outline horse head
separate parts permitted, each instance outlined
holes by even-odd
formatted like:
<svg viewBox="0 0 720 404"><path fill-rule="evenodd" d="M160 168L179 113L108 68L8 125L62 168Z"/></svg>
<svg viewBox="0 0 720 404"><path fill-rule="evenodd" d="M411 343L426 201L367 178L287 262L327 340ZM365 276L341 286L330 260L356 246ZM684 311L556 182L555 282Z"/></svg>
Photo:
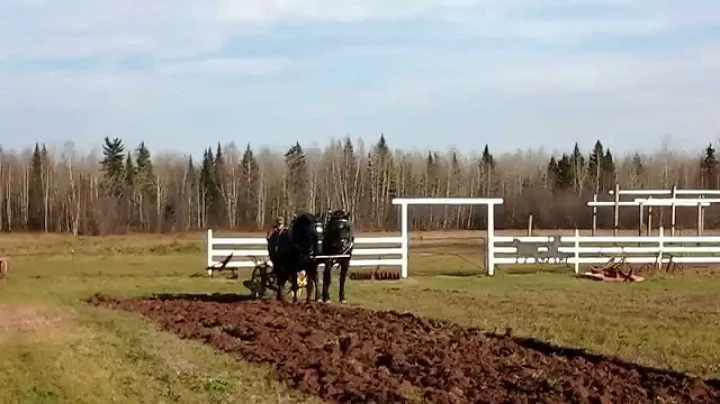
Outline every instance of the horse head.
<svg viewBox="0 0 720 404"><path fill-rule="evenodd" d="M329 213L326 220L326 231L324 243L325 245L325 253L332 254L338 254L349 253L353 246L354 238L352 222L350 221L351 215L349 211L341 210L336 210Z"/></svg>
<svg viewBox="0 0 720 404"><path fill-rule="evenodd" d="M318 220L316 216L308 212L296 215L292 220L289 231L289 236L293 246L302 257L308 258L321 252L324 231L322 222Z"/></svg>

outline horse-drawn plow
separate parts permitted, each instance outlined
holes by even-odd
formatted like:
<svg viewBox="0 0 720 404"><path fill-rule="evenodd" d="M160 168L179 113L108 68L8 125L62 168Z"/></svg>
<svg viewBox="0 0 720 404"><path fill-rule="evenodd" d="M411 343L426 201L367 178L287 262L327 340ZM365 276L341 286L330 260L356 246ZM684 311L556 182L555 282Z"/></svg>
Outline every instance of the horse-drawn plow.
<svg viewBox="0 0 720 404"><path fill-rule="evenodd" d="M272 366L277 378L290 386L320 397L329 402L424 402L447 403L510 402L580 403L601 402L671 402L720 403L720 382L627 363L619 360L551 346L535 340L523 340L506 335L490 335L446 321L439 321L391 311L373 311L345 305L297 304L268 300L228 301L220 296L139 298L124 300L95 296L90 303L140 313L183 338L199 340L247 361Z"/></svg>
<svg viewBox="0 0 720 404"><path fill-rule="evenodd" d="M253 298L266 298L270 292L276 294L278 289L277 280L277 275L270 260L260 260L253 257L254 267L250 279L244 282L244 286L250 290ZM298 295L302 295L304 289L307 285L307 277L305 271L299 271L297 274L297 279ZM292 289L291 285L287 285L284 289L284 293L288 295L292 294Z"/></svg>

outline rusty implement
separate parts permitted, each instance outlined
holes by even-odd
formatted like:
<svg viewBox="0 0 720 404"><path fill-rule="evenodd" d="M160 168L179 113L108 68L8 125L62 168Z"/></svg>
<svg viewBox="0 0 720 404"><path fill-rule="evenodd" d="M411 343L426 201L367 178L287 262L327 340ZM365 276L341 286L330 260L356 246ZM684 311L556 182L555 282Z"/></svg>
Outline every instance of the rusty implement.
<svg viewBox="0 0 720 404"><path fill-rule="evenodd" d="M377 267L373 272L365 271L355 272L351 272L349 276L351 280L397 280L401 279L401 275L399 271L382 271Z"/></svg>
<svg viewBox="0 0 720 404"><path fill-rule="evenodd" d="M592 280L608 282L640 282L645 280L645 278L637 275L632 274L633 270L626 262L626 257L612 257L605 265L592 267L590 271L585 272L580 276Z"/></svg>
<svg viewBox="0 0 720 404"><path fill-rule="evenodd" d="M271 260L260 260L254 257L252 259L255 265L250 280L243 281L243 285L251 291L253 298L265 298L269 291L275 292L278 290L277 277L273 266ZM297 275L298 296L301 296L307 285L308 280L305 271L299 271ZM286 286L283 291L288 296L292 294L292 286Z"/></svg>
<svg viewBox="0 0 720 404"><path fill-rule="evenodd" d="M233 267L227 267L233 257L234 253L230 253L229 255L225 257L222 261L213 265L206 267L206 270L209 276L213 277L215 272L219 272L229 270L232 272L232 277L237 279L237 269Z"/></svg>

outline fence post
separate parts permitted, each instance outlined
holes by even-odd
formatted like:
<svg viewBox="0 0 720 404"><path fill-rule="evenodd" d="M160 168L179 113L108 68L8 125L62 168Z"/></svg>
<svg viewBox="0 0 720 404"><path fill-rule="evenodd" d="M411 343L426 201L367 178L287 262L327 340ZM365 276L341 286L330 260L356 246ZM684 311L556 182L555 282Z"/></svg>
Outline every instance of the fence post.
<svg viewBox="0 0 720 404"><path fill-rule="evenodd" d="M674 185L672 191L672 199L673 201L671 207L672 205L671 216L671 237L675 237L676 225L676 206L675 202L677 194L677 185Z"/></svg>
<svg viewBox="0 0 720 404"><path fill-rule="evenodd" d="M597 213L598 211L597 206L593 206L593 210L592 229L592 236L595 236L597 228ZM598 201L598 197L597 193L594 193L593 198L593 202L597 202Z"/></svg>
<svg viewBox="0 0 720 404"><path fill-rule="evenodd" d="M401 219L402 255L401 278L404 279L408 277L408 263L409 259L408 254L409 247L408 220L408 204L404 202L401 205Z"/></svg>
<svg viewBox="0 0 720 404"><path fill-rule="evenodd" d="M657 263L658 269L659 271L662 267L663 252L664 244L664 230L663 226L660 226L659 229L659 242L658 240L659 247Z"/></svg>
<svg viewBox="0 0 720 404"><path fill-rule="evenodd" d="M494 209L494 204L488 202L487 207L487 235L486 258L488 275L493 277L495 270L495 256L494 258L495 250L495 240Z"/></svg>
<svg viewBox="0 0 720 404"><path fill-rule="evenodd" d="M530 237L532 236L533 222L533 214L529 214L528 223L528 230L527 234L529 238Z"/></svg>
<svg viewBox="0 0 720 404"><path fill-rule="evenodd" d="M575 231L574 247L575 269L575 273L579 275L579 249L580 245L579 238L580 236L579 229L576 228Z"/></svg>
<svg viewBox="0 0 720 404"><path fill-rule="evenodd" d="M213 256L212 252L213 248L213 233L212 229L208 229L207 234L207 265L208 267L213 265Z"/></svg>
<svg viewBox="0 0 720 404"><path fill-rule="evenodd" d="M620 192L620 188L619 183L615 183L614 198L613 231L611 235L616 236L619 229L619 212Z"/></svg>

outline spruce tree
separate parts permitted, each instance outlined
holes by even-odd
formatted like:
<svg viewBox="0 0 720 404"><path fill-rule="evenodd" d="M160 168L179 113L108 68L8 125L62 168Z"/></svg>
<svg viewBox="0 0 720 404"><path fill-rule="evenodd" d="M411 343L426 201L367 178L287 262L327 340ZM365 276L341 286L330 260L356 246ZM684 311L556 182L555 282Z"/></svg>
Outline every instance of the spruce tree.
<svg viewBox="0 0 720 404"><path fill-rule="evenodd" d="M576 185L575 167L574 160L568 154L563 154L561 159L558 162L558 177L556 186L558 189L565 190L571 189Z"/></svg>
<svg viewBox="0 0 720 404"><path fill-rule="evenodd" d="M216 225L217 223L216 216L212 210L219 198L217 187L214 163L214 158L212 150L209 148L204 152L202 165L200 171L200 188L202 197L203 209L203 215L205 218L205 225Z"/></svg>
<svg viewBox="0 0 720 404"><path fill-rule="evenodd" d="M118 198L122 195L124 186L125 175L124 164L123 162L125 149L121 139L117 138L111 139L105 136L103 147L103 151L104 159L101 161L102 171L104 173L103 190L106 196Z"/></svg>
<svg viewBox="0 0 720 404"><path fill-rule="evenodd" d="M594 193L599 193L602 191L603 177L603 167L604 149L602 143L598 140L597 140L588 160L588 187L593 190Z"/></svg>
<svg viewBox="0 0 720 404"><path fill-rule="evenodd" d="M231 228L231 224L228 221L228 215L226 201L227 191L226 187L227 179L227 170L221 144L218 142L215 155L214 164L214 173L216 188L216 198L213 206L218 222L224 224L228 224Z"/></svg>
<svg viewBox="0 0 720 404"><path fill-rule="evenodd" d="M488 144L486 144L483 151L480 163L481 183L482 188L480 191L480 195L487 197L494 194L495 175L495 167L496 165L494 157L490 152Z"/></svg>
<svg viewBox="0 0 720 404"><path fill-rule="evenodd" d="M32 156L28 190L28 220L27 227L31 230L41 230L43 226L44 207L43 188L43 161L39 144L36 143Z"/></svg>
<svg viewBox="0 0 720 404"><path fill-rule="evenodd" d="M711 143L709 144L706 149L700 165L701 185L702 189L714 189L718 187L716 181L717 175L718 163L715 150Z"/></svg>
<svg viewBox="0 0 720 404"><path fill-rule="evenodd" d="M245 223L254 223L259 227L259 208L257 202L259 198L260 174L259 165L254 155L249 143L248 143L241 159L241 180L243 185L240 191L238 204L241 209L242 214L242 218Z"/></svg>
<svg viewBox="0 0 720 404"><path fill-rule="evenodd" d="M571 176L572 180L572 186L578 194L584 185L583 181L586 175L587 170L585 158L580 150L577 142L576 141L570 161L572 174Z"/></svg>
<svg viewBox="0 0 720 404"><path fill-rule="evenodd" d="M616 169L612 153L611 153L610 149L606 149L605 154L602 161L602 186L601 191L605 192L611 189L615 186L616 178Z"/></svg>
<svg viewBox="0 0 720 404"><path fill-rule="evenodd" d="M558 163L554 156L553 155L547 165L546 174L546 187L551 190L557 190L559 185L561 175L560 175Z"/></svg>
<svg viewBox="0 0 720 404"><path fill-rule="evenodd" d="M307 209L308 195L309 197L308 186L308 170L306 156L299 142L297 142L285 153L286 175L286 183L288 196L287 207L288 212L295 212Z"/></svg>

